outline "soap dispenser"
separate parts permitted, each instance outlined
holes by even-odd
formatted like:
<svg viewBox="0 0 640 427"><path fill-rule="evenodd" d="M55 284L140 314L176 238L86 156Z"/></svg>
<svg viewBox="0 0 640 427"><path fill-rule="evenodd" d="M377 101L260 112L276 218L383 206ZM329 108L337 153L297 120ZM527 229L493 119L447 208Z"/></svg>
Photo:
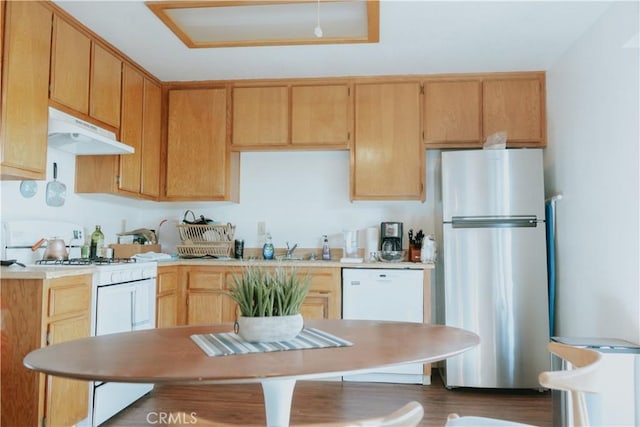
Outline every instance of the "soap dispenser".
<svg viewBox="0 0 640 427"><path fill-rule="evenodd" d="M322 255L322 259L327 261L332 259L331 258L330 250L329 246L328 237L327 235L323 235L323 240Z"/></svg>
<svg viewBox="0 0 640 427"><path fill-rule="evenodd" d="M274 247L272 241L272 239L270 233L266 233L266 241L263 247L263 257L265 260L269 260L273 259L274 255Z"/></svg>

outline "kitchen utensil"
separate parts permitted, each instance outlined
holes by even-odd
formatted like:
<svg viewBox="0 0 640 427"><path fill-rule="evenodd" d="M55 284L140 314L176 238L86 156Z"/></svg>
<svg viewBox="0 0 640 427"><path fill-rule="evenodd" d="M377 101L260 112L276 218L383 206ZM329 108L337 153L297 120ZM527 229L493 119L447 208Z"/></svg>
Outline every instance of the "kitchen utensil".
<svg viewBox="0 0 640 427"><path fill-rule="evenodd" d="M38 185L36 181L29 180L25 180L21 182L20 187L20 191L21 195L25 198L30 198L34 196L36 194Z"/></svg>
<svg viewBox="0 0 640 427"><path fill-rule="evenodd" d="M46 239L47 245L43 256L43 260L64 260L68 259L68 254L67 249L65 243L63 239L55 238ZM37 250L44 243L45 239L40 239L32 248L33 251Z"/></svg>
<svg viewBox="0 0 640 427"><path fill-rule="evenodd" d="M55 161L53 164L53 181L48 182L46 189L46 201L47 205L54 207L59 207L65 204L66 191L66 185L58 181L57 180L57 164Z"/></svg>
<svg viewBox="0 0 640 427"><path fill-rule="evenodd" d="M34 251L34 252L42 246L46 240L45 238L42 238L31 247L32 251Z"/></svg>
<svg viewBox="0 0 640 427"><path fill-rule="evenodd" d="M208 218L206 218L202 215L196 218L196 217L193 211L189 210L187 210L184 215L183 218L183 223L187 224L196 225L203 225L212 224L216 221L214 221ZM191 214L192 218L192 220L188 220L187 217L189 213Z"/></svg>
<svg viewBox="0 0 640 427"><path fill-rule="evenodd" d="M1 260L0 263L1 266L5 266L18 265L22 267L26 267L25 264L18 262L14 259L10 260Z"/></svg>

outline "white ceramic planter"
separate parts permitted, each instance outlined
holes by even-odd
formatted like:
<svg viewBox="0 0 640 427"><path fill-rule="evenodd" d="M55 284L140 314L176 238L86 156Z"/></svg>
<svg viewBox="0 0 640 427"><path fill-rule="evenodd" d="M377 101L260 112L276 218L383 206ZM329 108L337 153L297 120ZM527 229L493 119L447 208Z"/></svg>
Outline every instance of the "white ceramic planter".
<svg viewBox="0 0 640 427"><path fill-rule="evenodd" d="M248 342L263 342L286 341L295 338L301 331L303 327L303 319L301 314L286 316L260 317L248 317L240 316L235 324L237 334L244 340Z"/></svg>

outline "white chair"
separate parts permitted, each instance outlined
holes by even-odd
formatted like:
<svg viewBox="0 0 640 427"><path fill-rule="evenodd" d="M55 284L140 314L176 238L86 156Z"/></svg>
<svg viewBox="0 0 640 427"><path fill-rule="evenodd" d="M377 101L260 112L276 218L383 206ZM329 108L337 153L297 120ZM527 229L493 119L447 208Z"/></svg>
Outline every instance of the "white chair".
<svg viewBox="0 0 640 427"><path fill-rule="evenodd" d="M296 425L296 427L414 427L418 425L422 419L424 414L423 406L419 402L411 401L395 411L389 414L378 417L349 421ZM192 414L180 413L172 413L170 419L174 421L168 425L176 427L197 426L224 426L227 424L216 423L198 418Z"/></svg>
<svg viewBox="0 0 640 427"><path fill-rule="evenodd" d="M568 370L542 372L539 376L539 381L541 385L550 389L566 391L570 393L572 404L573 425L585 427L590 425L587 412L584 393L597 393L599 389L599 369L601 365L601 354L593 350L574 347L554 342L549 342L548 347L549 351L570 363L573 368ZM524 426L528 425L502 420L489 418L468 416L461 417L456 414L450 414L446 422L446 427L465 426Z"/></svg>

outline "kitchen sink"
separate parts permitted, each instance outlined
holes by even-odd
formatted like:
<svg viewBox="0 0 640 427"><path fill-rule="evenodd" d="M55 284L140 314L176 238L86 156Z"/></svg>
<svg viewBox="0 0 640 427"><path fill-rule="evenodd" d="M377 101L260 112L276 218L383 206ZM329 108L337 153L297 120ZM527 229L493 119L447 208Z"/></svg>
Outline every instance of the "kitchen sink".
<svg viewBox="0 0 640 427"><path fill-rule="evenodd" d="M281 255L280 256L276 256L275 259L278 261L303 261L306 260L301 257L289 257Z"/></svg>

